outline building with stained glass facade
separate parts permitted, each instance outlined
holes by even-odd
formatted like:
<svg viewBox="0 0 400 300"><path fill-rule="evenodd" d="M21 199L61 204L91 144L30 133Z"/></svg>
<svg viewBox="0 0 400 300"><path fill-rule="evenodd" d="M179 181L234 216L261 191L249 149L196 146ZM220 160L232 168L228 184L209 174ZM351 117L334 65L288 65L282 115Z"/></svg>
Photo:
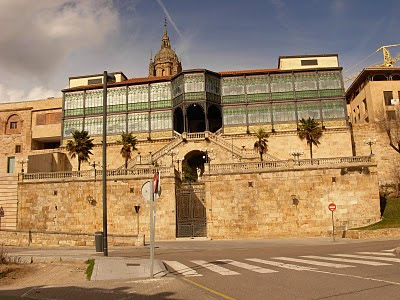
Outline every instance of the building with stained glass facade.
<svg viewBox="0 0 400 300"><path fill-rule="evenodd" d="M285 65L285 69L269 69L216 72L204 69L185 70L175 75L163 76L154 76L124 80L108 83L107 111L108 115L107 127L109 135L132 132L140 139L164 138L173 137L173 132L196 132L221 130L224 134L235 134L248 133L261 126L272 132L296 130L300 119L310 117L320 121L324 128L347 127L347 116L341 68L336 64L326 64L324 60L328 58L337 62L337 55L317 55L315 56L279 57L279 66ZM69 138L73 130L87 130L91 136L101 135L102 131L102 83L69 88L63 91L64 95L63 116L63 139ZM292 61L299 62L300 67L295 65ZM294 65L294 69L290 69L290 65ZM289 59L291 64L285 63Z"/></svg>

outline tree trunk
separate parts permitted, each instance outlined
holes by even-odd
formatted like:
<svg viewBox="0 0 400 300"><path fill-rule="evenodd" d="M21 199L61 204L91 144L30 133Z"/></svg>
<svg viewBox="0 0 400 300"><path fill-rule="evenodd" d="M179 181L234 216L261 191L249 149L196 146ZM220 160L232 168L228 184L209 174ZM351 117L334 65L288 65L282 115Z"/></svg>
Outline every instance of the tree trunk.
<svg viewBox="0 0 400 300"><path fill-rule="evenodd" d="M126 156L125 161L125 169L127 169L128 165L128 159Z"/></svg>
<svg viewBox="0 0 400 300"><path fill-rule="evenodd" d="M263 160L263 152L260 151L260 157L262 163Z"/></svg>
<svg viewBox="0 0 400 300"><path fill-rule="evenodd" d="M78 157L78 171L80 171L81 163L81 161Z"/></svg>
<svg viewBox="0 0 400 300"><path fill-rule="evenodd" d="M311 161L313 159L312 148L312 143L310 143L310 155Z"/></svg>

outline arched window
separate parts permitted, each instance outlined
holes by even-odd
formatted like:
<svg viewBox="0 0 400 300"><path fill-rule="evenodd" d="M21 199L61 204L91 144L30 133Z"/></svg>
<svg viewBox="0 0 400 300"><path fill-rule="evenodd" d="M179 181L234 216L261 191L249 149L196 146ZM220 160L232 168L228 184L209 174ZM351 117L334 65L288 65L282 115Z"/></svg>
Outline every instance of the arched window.
<svg viewBox="0 0 400 300"><path fill-rule="evenodd" d="M17 134L21 133L22 121L21 123L20 117L16 114L14 114L9 117L6 124L6 134Z"/></svg>

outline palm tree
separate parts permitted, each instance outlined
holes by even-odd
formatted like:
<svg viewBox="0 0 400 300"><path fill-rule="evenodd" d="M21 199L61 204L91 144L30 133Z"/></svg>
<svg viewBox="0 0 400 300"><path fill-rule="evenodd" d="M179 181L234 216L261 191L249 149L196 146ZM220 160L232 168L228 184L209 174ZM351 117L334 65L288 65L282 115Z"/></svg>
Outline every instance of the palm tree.
<svg viewBox="0 0 400 300"><path fill-rule="evenodd" d="M306 139L308 146L309 144L310 150L310 156L311 160L313 158L312 151L312 146L314 145L318 147L319 143L320 144L319 140L321 137L323 133L322 129L319 122L310 117L307 119L302 118L300 121L298 135L301 140L302 140Z"/></svg>
<svg viewBox="0 0 400 300"><path fill-rule="evenodd" d="M136 137L132 135L132 132L128 133L123 132L121 135L121 140L117 141L118 145L122 145L120 152L121 156L125 159L125 169L129 168L128 167L128 160L131 159L132 152L137 149L136 147L137 141Z"/></svg>
<svg viewBox="0 0 400 300"><path fill-rule="evenodd" d="M90 151L92 150L94 146L93 141L90 137L87 131L81 130L83 131L75 130L72 134L73 140L69 140L67 143L66 148L70 155L71 155L71 159L77 157L78 159L78 171L80 171L81 163L81 162L85 161L89 161L90 155L94 154Z"/></svg>
<svg viewBox="0 0 400 300"><path fill-rule="evenodd" d="M254 143L254 149L258 151L259 152L261 161L263 161L263 154L267 152L267 145L269 134L263 129L265 128L259 127L256 132L256 136L258 140Z"/></svg>

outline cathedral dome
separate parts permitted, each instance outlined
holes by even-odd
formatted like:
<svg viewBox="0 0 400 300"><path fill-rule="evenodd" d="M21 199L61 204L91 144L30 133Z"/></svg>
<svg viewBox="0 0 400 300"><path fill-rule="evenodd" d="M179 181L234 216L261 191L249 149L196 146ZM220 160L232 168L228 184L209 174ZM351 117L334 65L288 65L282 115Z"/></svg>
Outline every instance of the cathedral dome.
<svg viewBox="0 0 400 300"><path fill-rule="evenodd" d="M164 32L161 43L161 49L155 54L154 61L151 57L149 65L149 76L165 76L174 75L182 71L182 67L178 57L175 52L175 51L171 49L170 41L167 33L166 22L165 20L164 28Z"/></svg>

